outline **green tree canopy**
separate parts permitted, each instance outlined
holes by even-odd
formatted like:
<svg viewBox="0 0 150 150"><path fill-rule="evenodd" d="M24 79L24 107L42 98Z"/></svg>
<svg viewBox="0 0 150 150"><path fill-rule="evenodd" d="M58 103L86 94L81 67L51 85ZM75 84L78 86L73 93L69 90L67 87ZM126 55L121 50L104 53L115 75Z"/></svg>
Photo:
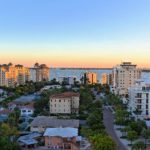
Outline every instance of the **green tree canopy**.
<svg viewBox="0 0 150 150"><path fill-rule="evenodd" d="M146 149L145 145L143 141L139 141L135 142L132 146L132 150L146 150Z"/></svg>
<svg viewBox="0 0 150 150"><path fill-rule="evenodd" d="M116 150L116 146L115 142L111 139L112 138L106 135L97 134L97 135L92 136L90 139L93 145L93 150Z"/></svg>
<svg viewBox="0 0 150 150"><path fill-rule="evenodd" d="M132 142L136 139L137 139L138 135L137 137L137 132L133 131L128 131L127 135L127 139L130 140L132 146Z"/></svg>

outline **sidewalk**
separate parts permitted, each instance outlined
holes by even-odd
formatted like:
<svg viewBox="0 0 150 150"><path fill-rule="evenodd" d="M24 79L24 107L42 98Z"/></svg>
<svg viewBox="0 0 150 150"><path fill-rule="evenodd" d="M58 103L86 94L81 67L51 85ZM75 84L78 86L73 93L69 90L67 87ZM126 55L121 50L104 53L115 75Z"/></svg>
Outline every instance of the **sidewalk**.
<svg viewBox="0 0 150 150"><path fill-rule="evenodd" d="M120 127L121 126L114 125L114 130L118 138L120 139L121 143L123 143L123 145L128 149L126 150L131 150L131 147L127 145L131 143L128 141L128 140L120 138L122 135L121 131L116 129Z"/></svg>

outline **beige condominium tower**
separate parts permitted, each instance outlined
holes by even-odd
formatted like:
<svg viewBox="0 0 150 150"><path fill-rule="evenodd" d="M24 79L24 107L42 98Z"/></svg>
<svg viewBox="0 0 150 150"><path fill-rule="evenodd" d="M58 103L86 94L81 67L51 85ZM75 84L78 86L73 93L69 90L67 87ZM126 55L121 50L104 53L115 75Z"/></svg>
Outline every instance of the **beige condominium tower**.
<svg viewBox="0 0 150 150"><path fill-rule="evenodd" d="M97 73L93 72L86 72L88 73L84 73L84 84L96 84L97 82Z"/></svg>
<svg viewBox="0 0 150 150"><path fill-rule="evenodd" d="M50 75L50 71L49 66L48 68L45 64L41 64L41 65L37 63L36 62L33 68L30 68L30 80L34 81L32 82L48 81L49 81Z"/></svg>
<svg viewBox="0 0 150 150"><path fill-rule="evenodd" d="M0 65L0 86L14 87L15 86L23 84L27 81L29 81L30 74L29 69L23 66L24 65L19 65L19 64L14 66L13 64L9 63L10 64L6 64Z"/></svg>
<svg viewBox="0 0 150 150"><path fill-rule="evenodd" d="M136 80L139 79L140 79L141 75L141 71L137 66L136 64L132 64L131 62L125 62L121 63L121 64L114 67L112 72L113 84L113 89L115 93L120 95L123 96L127 96L128 94L128 88L134 85Z"/></svg>

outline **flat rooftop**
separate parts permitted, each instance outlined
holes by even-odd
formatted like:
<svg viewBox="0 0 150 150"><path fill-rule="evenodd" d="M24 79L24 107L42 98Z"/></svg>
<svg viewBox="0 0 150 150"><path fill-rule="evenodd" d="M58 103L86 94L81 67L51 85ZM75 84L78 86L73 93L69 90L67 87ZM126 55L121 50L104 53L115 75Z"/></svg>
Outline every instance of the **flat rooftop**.
<svg viewBox="0 0 150 150"><path fill-rule="evenodd" d="M58 127L69 127L78 128L79 126L79 120L73 119L58 119L50 117L43 116L39 116L35 118L34 119L31 123L31 127L36 127L40 126L39 127L41 126L46 128L51 127L55 128Z"/></svg>

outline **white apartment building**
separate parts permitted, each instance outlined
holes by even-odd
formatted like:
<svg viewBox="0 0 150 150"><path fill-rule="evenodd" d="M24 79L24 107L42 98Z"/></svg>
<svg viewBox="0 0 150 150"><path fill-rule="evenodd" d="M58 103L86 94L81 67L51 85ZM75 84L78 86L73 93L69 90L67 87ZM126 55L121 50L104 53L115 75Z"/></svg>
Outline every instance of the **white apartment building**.
<svg viewBox="0 0 150 150"><path fill-rule="evenodd" d="M139 110L137 111L141 112L140 117L143 118L150 118L150 84L148 84L142 81L138 80L137 80L136 84L128 89L129 93L129 103L128 107L130 112L134 113L135 110Z"/></svg>
<svg viewBox="0 0 150 150"><path fill-rule="evenodd" d="M115 93L120 95L122 96L126 96L128 93L128 88L134 85L136 80L139 79L140 79L141 75L141 70L135 67L138 65L133 64L130 62L123 62L122 64L118 65L117 66L113 68L112 76L113 84L113 89Z"/></svg>
<svg viewBox="0 0 150 150"><path fill-rule="evenodd" d="M49 106L50 104L50 114L70 114L74 113L78 114L79 112L79 102L80 98L78 97L80 97L79 93L69 92L63 92L65 93L55 94L50 97Z"/></svg>

